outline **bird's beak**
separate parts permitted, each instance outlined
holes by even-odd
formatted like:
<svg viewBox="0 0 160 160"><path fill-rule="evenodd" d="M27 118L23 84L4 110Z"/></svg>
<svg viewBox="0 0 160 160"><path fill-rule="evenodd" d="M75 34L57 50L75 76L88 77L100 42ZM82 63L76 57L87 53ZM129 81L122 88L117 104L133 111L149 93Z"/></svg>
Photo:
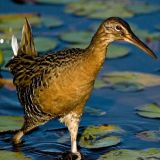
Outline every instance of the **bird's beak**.
<svg viewBox="0 0 160 160"><path fill-rule="evenodd" d="M124 39L126 41L135 45L141 49L149 55L156 59L158 58L154 52L146 45L132 32L129 33L131 34L127 34Z"/></svg>

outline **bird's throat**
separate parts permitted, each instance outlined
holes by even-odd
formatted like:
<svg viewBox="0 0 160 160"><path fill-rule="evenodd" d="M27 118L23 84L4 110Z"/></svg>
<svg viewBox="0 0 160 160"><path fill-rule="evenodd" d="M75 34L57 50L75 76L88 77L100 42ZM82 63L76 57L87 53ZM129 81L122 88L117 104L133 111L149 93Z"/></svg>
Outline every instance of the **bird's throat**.
<svg viewBox="0 0 160 160"><path fill-rule="evenodd" d="M90 44L86 50L87 54L87 55L89 58L87 59L91 62L89 63L96 67L95 69L97 69L99 71L103 64L106 56L107 46L108 46L110 42L107 38L107 35L102 27L100 27L93 37Z"/></svg>

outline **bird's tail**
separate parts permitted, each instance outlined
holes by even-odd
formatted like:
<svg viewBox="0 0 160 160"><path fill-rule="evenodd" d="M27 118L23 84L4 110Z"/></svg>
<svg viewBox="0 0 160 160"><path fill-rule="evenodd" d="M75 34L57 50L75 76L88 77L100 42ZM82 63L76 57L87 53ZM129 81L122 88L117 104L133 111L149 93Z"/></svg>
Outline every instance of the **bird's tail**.
<svg viewBox="0 0 160 160"><path fill-rule="evenodd" d="M23 26L22 32L22 36L20 44L18 45L17 39L13 34L12 38L12 42L11 43L14 54L14 56L21 55L21 54L25 54L35 56L37 55L37 52L35 48L34 41L32 34L31 26L30 25L27 19L26 18L25 23Z"/></svg>

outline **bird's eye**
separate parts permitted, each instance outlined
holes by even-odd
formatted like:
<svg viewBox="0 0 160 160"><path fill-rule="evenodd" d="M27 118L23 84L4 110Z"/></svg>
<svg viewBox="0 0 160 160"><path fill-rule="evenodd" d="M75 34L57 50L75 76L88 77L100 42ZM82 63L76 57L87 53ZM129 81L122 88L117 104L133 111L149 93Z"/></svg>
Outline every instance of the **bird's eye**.
<svg viewBox="0 0 160 160"><path fill-rule="evenodd" d="M117 31L121 31L122 29L122 27L118 25L115 27L116 32Z"/></svg>

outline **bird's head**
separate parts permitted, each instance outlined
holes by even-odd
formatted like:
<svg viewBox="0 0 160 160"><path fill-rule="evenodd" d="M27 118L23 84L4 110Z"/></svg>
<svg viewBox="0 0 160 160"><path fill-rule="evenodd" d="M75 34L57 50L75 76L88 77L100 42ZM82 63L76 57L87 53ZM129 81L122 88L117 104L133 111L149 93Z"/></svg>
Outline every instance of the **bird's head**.
<svg viewBox="0 0 160 160"><path fill-rule="evenodd" d="M153 51L148 47L134 34L129 25L129 24L120 18L116 17L112 17L110 18L109 18L102 23L104 30L107 36L107 38L110 42L118 40L123 41L125 41L131 43L135 45L141 49L149 55L156 59L157 57Z"/></svg>

